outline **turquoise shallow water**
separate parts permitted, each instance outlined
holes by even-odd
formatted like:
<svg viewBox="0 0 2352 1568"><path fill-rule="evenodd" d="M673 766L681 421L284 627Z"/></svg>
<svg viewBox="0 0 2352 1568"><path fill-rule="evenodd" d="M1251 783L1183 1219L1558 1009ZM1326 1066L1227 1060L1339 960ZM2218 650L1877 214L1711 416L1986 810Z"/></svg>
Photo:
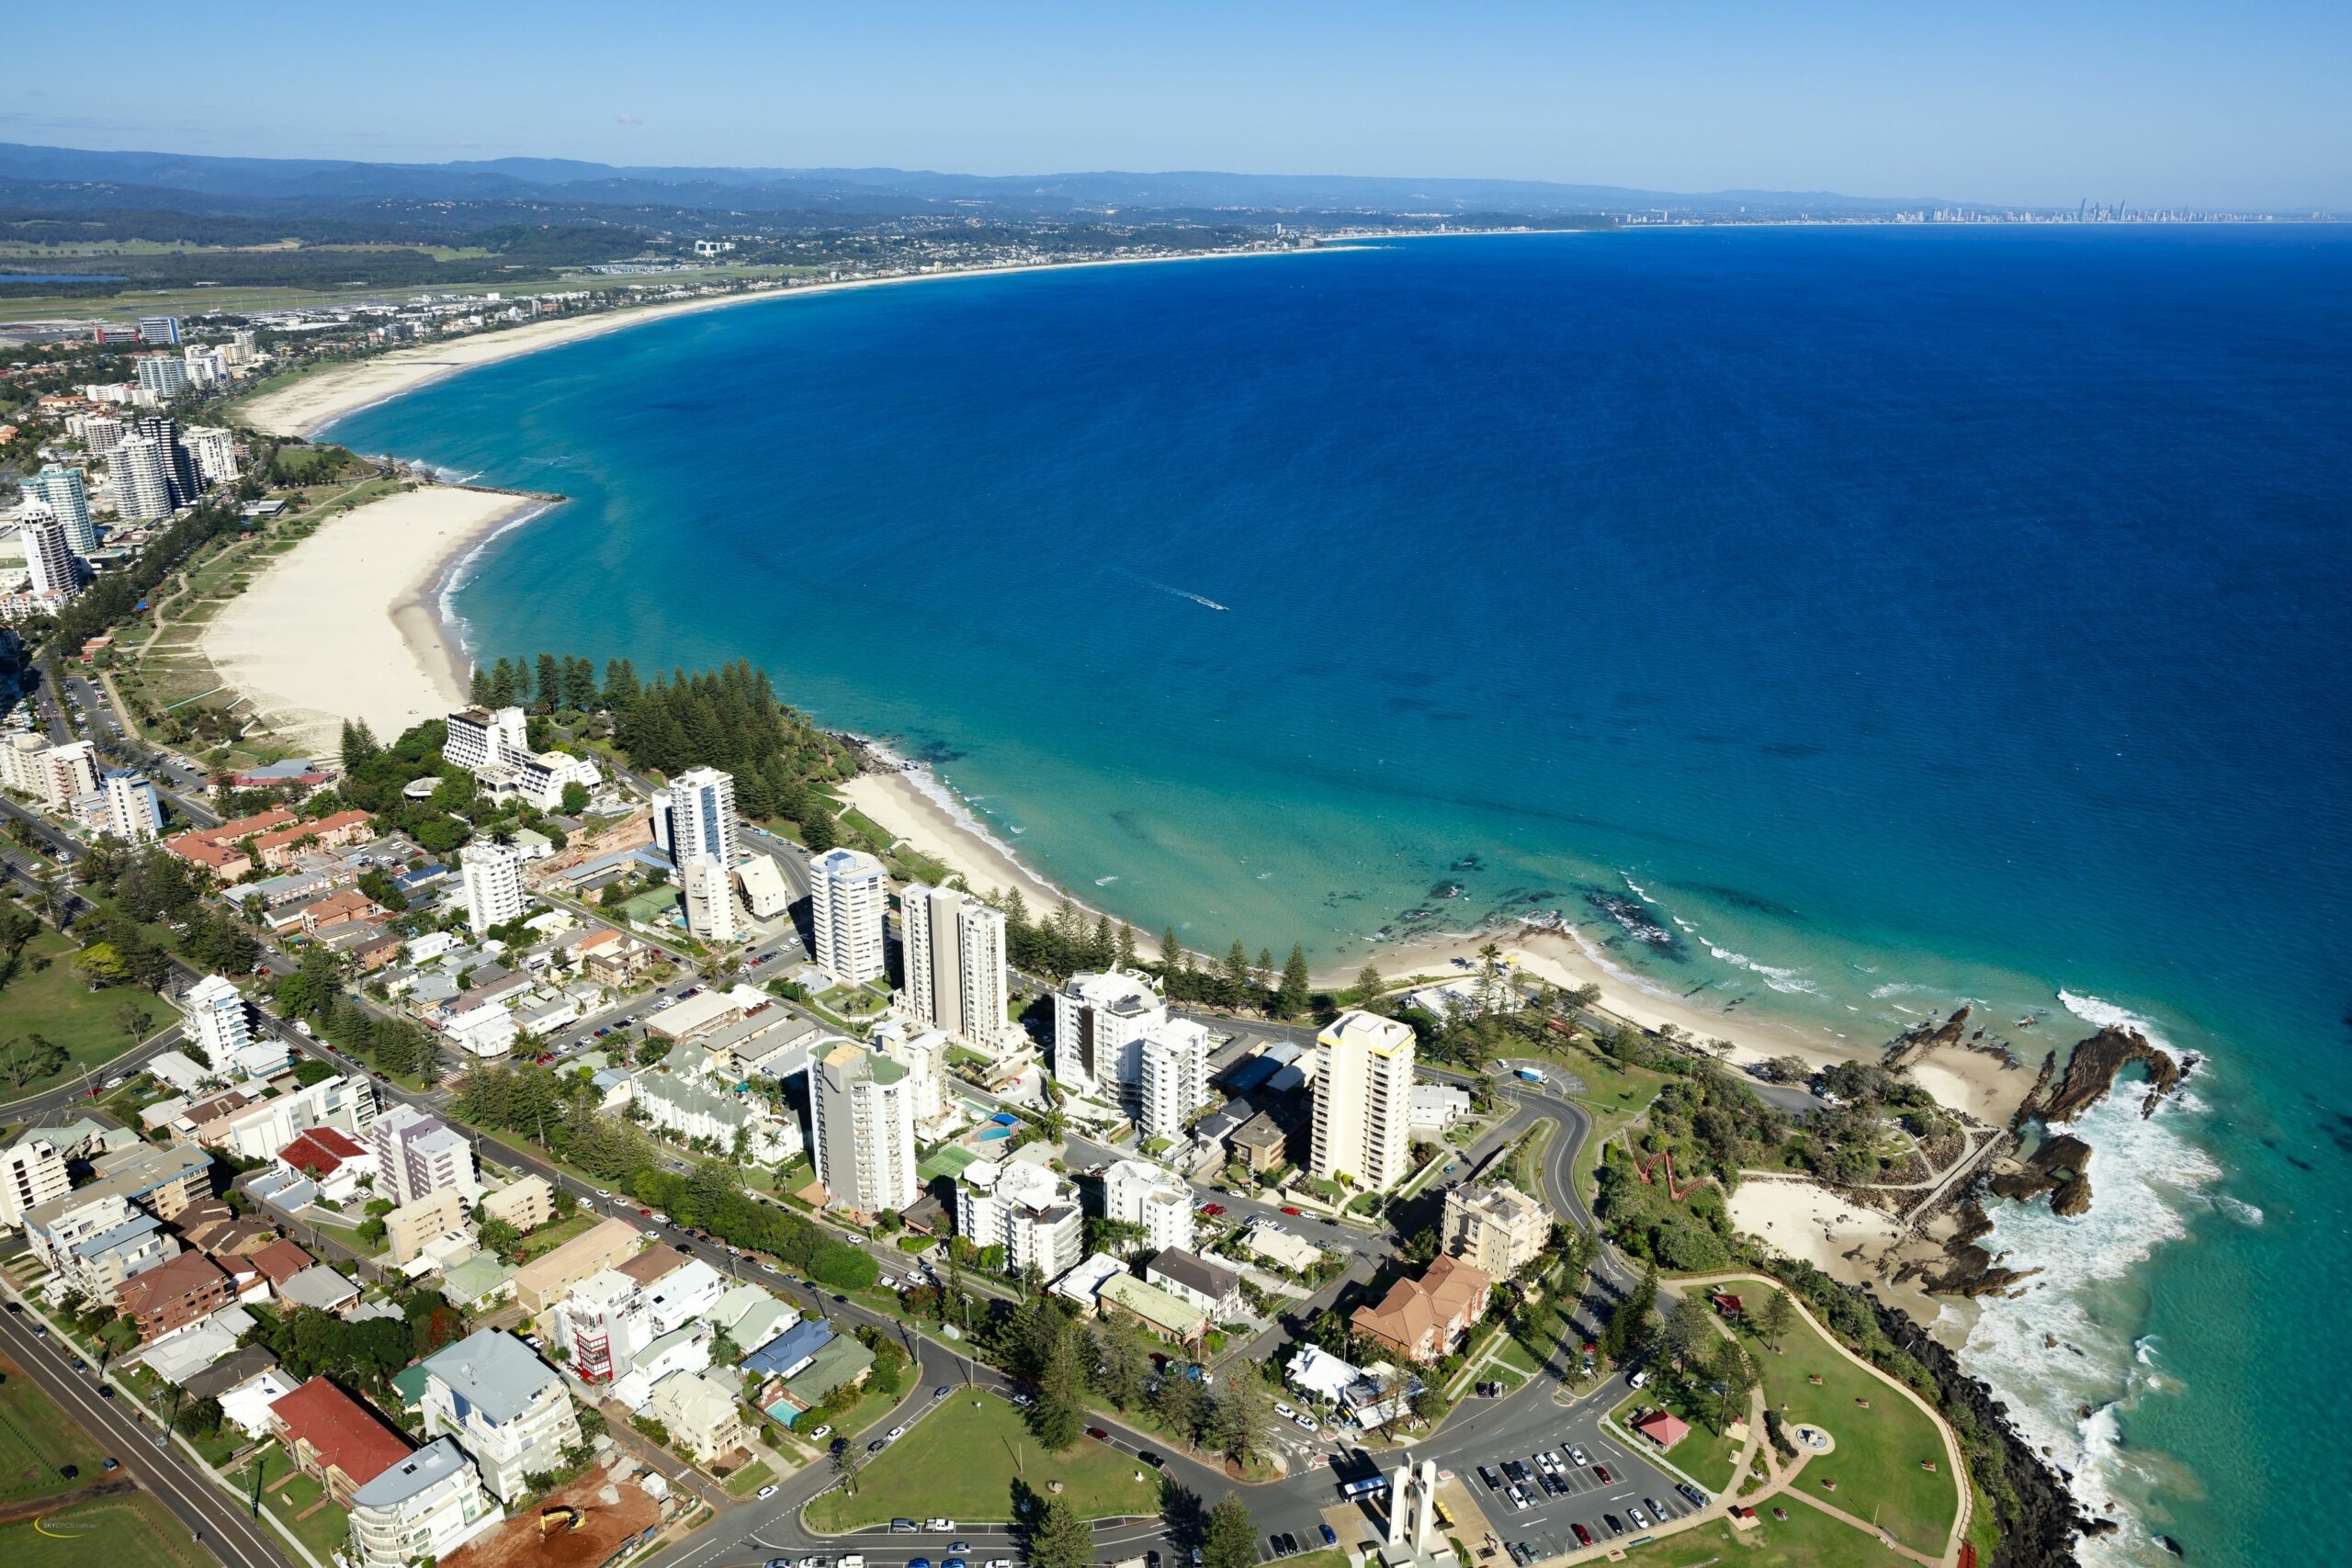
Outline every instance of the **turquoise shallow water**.
<svg viewBox="0 0 2352 1568"><path fill-rule="evenodd" d="M796 299L663 322L474 372L344 422L337 438L574 499L487 550L454 599L479 649L629 653L642 668L752 656L796 703L927 759L1034 864L1142 925L1348 962L1377 940L1522 907L1562 909L1652 984L1872 1041L1966 998L2070 1039L2122 1010L2207 1063L2182 1101L2145 1123L2120 1101L2090 1119L2097 1203L2078 1221L2010 1208L1996 1238L2046 1271L2020 1301L1992 1303L1966 1354L2093 1496L2130 1509L2134 1527L2093 1555L2143 1559L2162 1529L2205 1562L2262 1562L2324 1545L2307 1502L2342 1470L2312 1441L2278 1439L2278 1407L2352 1371L2322 1314L2342 1283L2352 1148L2344 1078L2347 822L2344 474L2352 453L2352 239L2335 228L2107 231L1726 230L1418 242L1360 252L947 282Z"/></svg>

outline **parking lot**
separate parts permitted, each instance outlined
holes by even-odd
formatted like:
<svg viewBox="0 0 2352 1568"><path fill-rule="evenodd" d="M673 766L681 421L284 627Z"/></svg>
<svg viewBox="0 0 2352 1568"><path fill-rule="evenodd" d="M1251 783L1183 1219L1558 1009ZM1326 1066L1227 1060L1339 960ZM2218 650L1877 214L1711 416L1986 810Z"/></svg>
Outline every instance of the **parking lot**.
<svg viewBox="0 0 2352 1568"><path fill-rule="evenodd" d="M1645 1535L1659 1523L1696 1512L1706 1499L1703 1493L1693 1498L1611 1440L1599 1439L1482 1460L1460 1480L1473 1491L1516 1562L1526 1562L1610 1541L1628 1541Z"/></svg>

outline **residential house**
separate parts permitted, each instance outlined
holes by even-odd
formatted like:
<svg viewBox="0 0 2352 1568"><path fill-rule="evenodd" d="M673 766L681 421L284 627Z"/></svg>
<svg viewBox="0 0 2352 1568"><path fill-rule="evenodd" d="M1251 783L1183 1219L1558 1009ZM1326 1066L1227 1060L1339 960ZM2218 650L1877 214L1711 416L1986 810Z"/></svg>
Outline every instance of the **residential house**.
<svg viewBox="0 0 2352 1568"><path fill-rule="evenodd" d="M1104 1316L1127 1318L1164 1340L1197 1348L1209 1325L1206 1315L1199 1308L1158 1287L1124 1273L1103 1281L1096 1295Z"/></svg>
<svg viewBox="0 0 2352 1568"><path fill-rule="evenodd" d="M270 1405L270 1427L297 1470L321 1483L336 1506L348 1507L356 1490L410 1455L409 1442L364 1404L324 1377L313 1377Z"/></svg>
<svg viewBox="0 0 2352 1568"><path fill-rule="evenodd" d="M355 924L375 922L384 918L389 912L355 887L334 892L302 906L298 921L304 935L315 939L326 933Z"/></svg>
<svg viewBox="0 0 2352 1568"><path fill-rule="evenodd" d="M315 1264L288 1280L278 1291L279 1298L289 1307L311 1307L324 1312L340 1314L358 1303L361 1293L356 1284L325 1264Z"/></svg>
<svg viewBox="0 0 2352 1568"><path fill-rule="evenodd" d="M478 1314L493 1307L499 1302L514 1298L516 1267L488 1252L478 1252L468 1258L452 1263L445 1269L441 1289L446 1299L466 1312Z"/></svg>
<svg viewBox="0 0 2352 1568"><path fill-rule="evenodd" d="M1053 1292L1077 1304L1090 1316L1099 1314L1099 1293L1101 1286L1112 1278L1128 1272L1125 1261L1108 1254L1091 1254L1052 1283Z"/></svg>
<svg viewBox="0 0 2352 1568"><path fill-rule="evenodd" d="M277 1152L277 1164L282 1170L301 1175L316 1187L321 1197L339 1204L350 1203L359 1196L363 1180L372 1185L377 1174L374 1151L347 1134L331 1126L319 1126L303 1133Z"/></svg>
<svg viewBox="0 0 2352 1568"><path fill-rule="evenodd" d="M1167 1247L1145 1264L1143 1280L1199 1308L1215 1323L1241 1320L1247 1314L1239 1273L1184 1250Z"/></svg>
<svg viewBox="0 0 2352 1568"><path fill-rule="evenodd" d="M280 1290L294 1278L313 1264L314 1259L304 1248L290 1239L281 1238L251 1255L252 1261L273 1290Z"/></svg>
<svg viewBox="0 0 2352 1568"><path fill-rule="evenodd" d="M699 1463L709 1464L744 1446L745 1436L737 1393L725 1378L707 1373L681 1371L669 1376L654 1386L651 1396L651 1411L669 1431L673 1440Z"/></svg>

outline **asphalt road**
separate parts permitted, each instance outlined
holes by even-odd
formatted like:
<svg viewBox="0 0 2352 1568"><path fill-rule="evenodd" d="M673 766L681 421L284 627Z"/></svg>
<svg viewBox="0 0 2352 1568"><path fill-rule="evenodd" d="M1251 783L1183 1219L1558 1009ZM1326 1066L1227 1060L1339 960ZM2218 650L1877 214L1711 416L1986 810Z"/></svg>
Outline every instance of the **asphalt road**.
<svg viewBox="0 0 2352 1568"><path fill-rule="evenodd" d="M0 1348L113 1458L229 1568L291 1568L292 1557L266 1537L266 1527L247 1517L235 1500L202 1475L196 1466L172 1447L157 1448L153 1432L120 1400L100 1396L96 1380L78 1371L70 1352L60 1348L55 1339L35 1337L29 1316L18 1312L0 1313Z"/></svg>

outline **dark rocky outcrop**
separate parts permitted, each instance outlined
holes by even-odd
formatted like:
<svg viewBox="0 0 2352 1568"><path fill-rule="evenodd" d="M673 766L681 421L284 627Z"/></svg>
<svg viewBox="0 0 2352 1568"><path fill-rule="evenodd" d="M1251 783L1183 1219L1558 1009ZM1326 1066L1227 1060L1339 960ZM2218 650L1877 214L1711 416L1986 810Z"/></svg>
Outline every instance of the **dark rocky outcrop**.
<svg viewBox="0 0 2352 1568"><path fill-rule="evenodd" d="M2149 1076L2149 1091L2143 1103L2143 1116L2151 1115L2162 1098L2177 1088L2183 1077L2181 1065L2136 1032L2109 1026L2077 1043L2068 1058L2064 1072L2053 1087L2049 1081L2051 1066L2046 1062L2042 1079L2017 1112L2012 1126L2021 1126L2030 1121L2055 1123L2072 1122L2110 1092L2122 1068L2134 1062L2144 1065Z"/></svg>
<svg viewBox="0 0 2352 1568"><path fill-rule="evenodd" d="M1872 1301L1883 1333L1924 1366L1935 1382L1937 1404L1957 1428L1973 1434L1976 1441L1999 1447L1999 1470L2015 1502L2001 1519L2001 1540L1992 1558L1993 1568L2057 1568L2076 1563L2072 1539L2115 1526L2084 1516L2067 1490L2064 1477L2031 1450L2007 1421L2006 1405L1994 1398L1985 1384L1963 1372L1952 1353L1896 1308Z"/></svg>
<svg viewBox="0 0 2352 1568"><path fill-rule="evenodd" d="M2009 1269L1997 1266L1992 1254L1977 1242L1994 1227L1980 1200L1972 1192L1954 1206L1962 1223L1953 1235L1946 1240L1939 1267L1926 1260L1916 1259L1904 1265L1894 1279L1898 1284L1917 1276L1927 1292L1969 1298L2007 1291L2041 1270Z"/></svg>
<svg viewBox="0 0 2352 1568"><path fill-rule="evenodd" d="M1965 1022L1971 1015L1972 1006L1963 1004L1941 1025L1931 1028L1923 1027L1902 1037L1888 1047L1883 1058L1883 1066L1890 1071L1902 1069L1939 1047L1960 1043L1963 1037Z"/></svg>
<svg viewBox="0 0 2352 1568"><path fill-rule="evenodd" d="M2052 1194L2052 1211L2064 1216L2086 1213L2091 1200L2087 1167L2093 1152L2092 1147L2079 1138L2063 1134L2048 1138L2017 1170L1992 1177L1987 1185L1997 1195L2022 1202L2046 1191Z"/></svg>

